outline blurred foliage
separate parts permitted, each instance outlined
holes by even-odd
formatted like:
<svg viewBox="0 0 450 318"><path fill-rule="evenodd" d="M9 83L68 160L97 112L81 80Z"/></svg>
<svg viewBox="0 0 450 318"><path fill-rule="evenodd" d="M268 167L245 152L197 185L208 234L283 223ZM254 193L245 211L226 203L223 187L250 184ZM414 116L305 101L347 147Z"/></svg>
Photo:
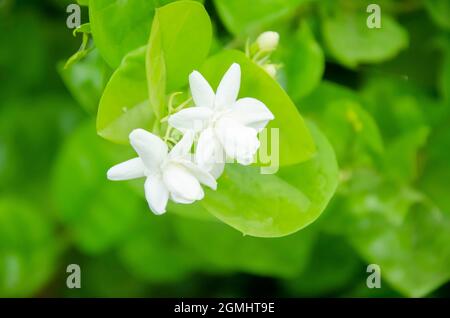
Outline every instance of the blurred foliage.
<svg viewBox="0 0 450 318"><path fill-rule="evenodd" d="M188 206L171 205L164 217L151 216L143 199L142 181L111 183L105 177L106 168L133 155L129 147L111 144L96 135L95 118L98 112L97 127L107 139L125 142L130 123L147 123L153 120L146 102L148 90L161 82L145 83L145 59L155 59L165 48L149 57L144 55L155 8L173 1L82 1L82 22L89 22L93 34L86 57L64 69L64 62L79 48L81 37L65 27L66 7L71 1L47 0L0 0L0 31L4 36L0 44L0 261L0 296L130 297L137 296L290 296L408 297L447 296L450 273L450 201L449 197L450 113L450 49L449 2L436 0L380 0L382 30L366 28L367 0L208 0L202 2L211 18L213 35L210 56L225 48L243 49L247 38L254 40L261 31L277 30L282 38L273 60L282 66L276 78L289 95L280 89L273 92L273 81L254 65L243 65L247 72L260 79L255 87L243 81L243 90L264 100L289 132L280 159L294 165L282 167L277 174L264 179L250 167L242 173L236 166L227 170L220 184L224 191L206 195L205 203ZM183 61L191 43L181 36L178 50L168 59L186 62L166 71L169 90L185 85L185 75L204 58L210 43L201 48L201 38L210 33L200 11L190 26L200 32L194 52ZM272 236L270 231L250 223L256 217L270 217L275 214L299 215L279 227L294 234L279 238L258 238L243 235L228 224L246 233ZM210 57L202 68L212 82L217 81L228 59L240 58L235 50ZM70 291L66 286L66 266L73 263L81 265L82 289ZM373 263L381 265L382 289L373 290L366 288L366 266ZM299 232L320 214L337 187L336 193L320 219ZM115 103L115 112L104 113L103 104ZM130 112L122 112L122 101L129 102ZM162 25L170 19L162 14L156 22ZM174 33L158 35L171 39L181 35ZM296 117L295 106L304 118Z"/></svg>

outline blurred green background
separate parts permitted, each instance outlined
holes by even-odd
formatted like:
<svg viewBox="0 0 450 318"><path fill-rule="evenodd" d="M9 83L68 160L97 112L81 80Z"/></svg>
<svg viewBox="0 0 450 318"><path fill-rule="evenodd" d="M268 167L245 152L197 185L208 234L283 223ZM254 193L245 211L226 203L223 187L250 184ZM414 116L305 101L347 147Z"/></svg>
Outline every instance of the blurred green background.
<svg viewBox="0 0 450 318"><path fill-rule="evenodd" d="M444 297L450 295L450 164L450 3L445 0L378 1L382 9L382 32L373 37L365 25L367 1L231 0L204 1L215 27L215 50L231 42L235 44L266 30L277 30L281 36L280 46L273 60L282 65L277 78L286 89L304 117L315 121L329 139L336 152L340 168L340 183L336 195L321 217L307 228L287 237L270 239L248 237L211 217L193 217L187 208L158 218L149 212L145 201L130 184L109 182L105 175L107 169L131 154L129 147L110 144L95 134L95 114L101 92L112 72L95 49L84 59L67 69L63 69L64 61L77 50L81 41L66 26L68 0L0 0L0 297L150 297L173 296L402 297ZM366 288L367 265L372 263L381 265L382 289ZM81 289L68 289L66 268L70 263L81 266ZM83 7L81 21L88 22L88 9Z"/></svg>

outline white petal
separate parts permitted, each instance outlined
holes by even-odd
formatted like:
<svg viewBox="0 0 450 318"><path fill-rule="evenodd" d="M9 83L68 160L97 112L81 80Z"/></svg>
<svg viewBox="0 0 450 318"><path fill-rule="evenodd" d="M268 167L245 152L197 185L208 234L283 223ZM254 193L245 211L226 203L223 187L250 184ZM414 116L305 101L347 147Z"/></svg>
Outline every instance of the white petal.
<svg viewBox="0 0 450 318"><path fill-rule="evenodd" d="M261 50L266 51L272 51L276 49L278 45L279 41L279 34L276 32L270 31L266 31L258 36L256 42Z"/></svg>
<svg viewBox="0 0 450 318"><path fill-rule="evenodd" d="M152 172L158 171L161 163L166 159L168 151L167 145L157 136L149 132L142 129L136 129L131 132L129 136L131 145L135 150L138 154L142 161L145 167Z"/></svg>
<svg viewBox="0 0 450 318"><path fill-rule="evenodd" d="M187 169L182 166L177 164L169 163L163 172L163 179L166 186L171 194L173 193L175 196L183 199L189 201L199 200L203 198L204 194L199 182Z"/></svg>
<svg viewBox="0 0 450 318"><path fill-rule="evenodd" d="M226 155L237 160L237 162L244 165L248 165L253 162L254 156L260 145L257 135L256 129L248 127L228 118L221 118L216 125L216 132L222 145L225 149Z"/></svg>
<svg viewBox="0 0 450 318"><path fill-rule="evenodd" d="M241 76L241 72L239 64L234 63L227 71L223 77L217 89L215 101L215 107L219 109L225 107L229 107L235 103L239 93Z"/></svg>
<svg viewBox="0 0 450 318"><path fill-rule="evenodd" d="M190 107L182 110L169 117L168 121L170 125L183 132L190 130L196 131L200 131L204 129L208 124L213 114L213 112L210 108L206 107Z"/></svg>
<svg viewBox="0 0 450 318"><path fill-rule="evenodd" d="M186 200L185 198L181 197L174 193L171 193L170 196L171 200L177 203L186 204L190 204L196 201L194 200Z"/></svg>
<svg viewBox="0 0 450 318"><path fill-rule="evenodd" d="M199 167L207 171L216 179L220 177L223 172L225 164L226 157L225 152L219 140L216 136L213 128L208 128L201 133L197 144L195 156L195 161Z"/></svg>
<svg viewBox="0 0 450 318"><path fill-rule="evenodd" d="M107 178L114 181L134 179L144 177L144 166L140 158L134 158L116 165L109 169L107 173Z"/></svg>
<svg viewBox="0 0 450 318"><path fill-rule="evenodd" d="M220 142L216 136L213 128L207 128L201 133L196 147L195 160L198 165L206 170L210 170L215 163L221 163L225 162L225 157L223 148L220 143Z"/></svg>
<svg viewBox="0 0 450 318"><path fill-rule="evenodd" d="M186 132L185 132L182 138L172 149L169 154L169 158L173 159L178 158L185 158L190 152L194 139L194 134L192 131L188 131Z"/></svg>
<svg viewBox="0 0 450 318"><path fill-rule="evenodd" d="M155 215L160 215L166 212L166 207L168 200L169 196L169 192L162 180L161 177L152 177L146 179L145 186L145 196L150 208Z"/></svg>
<svg viewBox="0 0 450 318"><path fill-rule="evenodd" d="M195 71L190 74L189 79L190 86L191 92L194 102L196 106L213 108L214 104L215 95L213 90L205 78L199 73L199 72Z"/></svg>
<svg viewBox="0 0 450 318"><path fill-rule="evenodd" d="M254 98L242 98L237 101L232 107L232 111L225 115L237 121L246 126L254 128L260 131L266 126L269 121L274 119L274 116L271 111L267 108L265 104L258 100Z"/></svg>
<svg viewBox="0 0 450 318"><path fill-rule="evenodd" d="M211 168L208 171L216 180L221 176L224 170L225 166L225 162L220 162L222 163L217 163L213 164Z"/></svg>
<svg viewBox="0 0 450 318"><path fill-rule="evenodd" d="M185 167L199 182L205 185L214 190L218 189L217 188L217 183L214 177L206 170L200 167L192 162L188 160L183 160L178 162Z"/></svg>

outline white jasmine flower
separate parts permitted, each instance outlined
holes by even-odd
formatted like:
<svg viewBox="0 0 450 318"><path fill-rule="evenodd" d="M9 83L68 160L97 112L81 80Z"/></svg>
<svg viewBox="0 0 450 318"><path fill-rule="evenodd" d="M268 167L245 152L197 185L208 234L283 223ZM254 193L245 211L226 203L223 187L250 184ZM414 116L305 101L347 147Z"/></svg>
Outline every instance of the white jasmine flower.
<svg viewBox="0 0 450 318"><path fill-rule="evenodd" d="M260 101L254 98L242 98L237 100L240 87L241 72L238 64L234 63L224 75L215 93L207 81L199 72L195 71L189 77L190 87L195 107L184 109L169 117L169 124L183 132L193 130L200 133L196 151L196 162L209 171L217 178L222 173L224 166L223 154L237 160L239 164L247 165L251 163L256 152L260 145L257 135L274 117L268 108Z"/></svg>
<svg viewBox="0 0 450 318"><path fill-rule="evenodd" d="M277 48L279 41L279 35L277 32L271 31L267 31L259 35L256 41L260 50L265 51L273 51Z"/></svg>
<svg viewBox="0 0 450 318"><path fill-rule="evenodd" d="M193 163L190 159L190 150L194 139L192 132L187 132L169 153L168 148L165 142L155 135L142 129L136 129L129 134L130 142L137 153L139 157L127 161L119 164L109 169L107 173L108 180L125 180L146 177L145 186L145 195L151 210L158 215L162 214L166 211L166 207L169 197L175 202L187 204L203 198L204 194L201 183L215 190L217 185L216 181L210 174Z"/></svg>

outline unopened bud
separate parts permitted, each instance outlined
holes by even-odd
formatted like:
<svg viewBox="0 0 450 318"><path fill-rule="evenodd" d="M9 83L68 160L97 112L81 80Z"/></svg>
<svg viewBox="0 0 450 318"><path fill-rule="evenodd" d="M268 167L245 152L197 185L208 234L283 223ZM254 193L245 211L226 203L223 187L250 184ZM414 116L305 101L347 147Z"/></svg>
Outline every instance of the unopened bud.
<svg viewBox="0 0 450 318"><path fill-rule="evenodd" d="M260 50L267 51L273 51L277 48L279 40L279 35L277 32L271 31L267 31L259 35L256 41L260 49Z"/></svg>
<svg viewBox="0 0 450 318"><path fill-rule="evenodd" d="M263 66L264 70L272 77L275 77L277 73L277 66L274 64L268 64Z"/></svg>

